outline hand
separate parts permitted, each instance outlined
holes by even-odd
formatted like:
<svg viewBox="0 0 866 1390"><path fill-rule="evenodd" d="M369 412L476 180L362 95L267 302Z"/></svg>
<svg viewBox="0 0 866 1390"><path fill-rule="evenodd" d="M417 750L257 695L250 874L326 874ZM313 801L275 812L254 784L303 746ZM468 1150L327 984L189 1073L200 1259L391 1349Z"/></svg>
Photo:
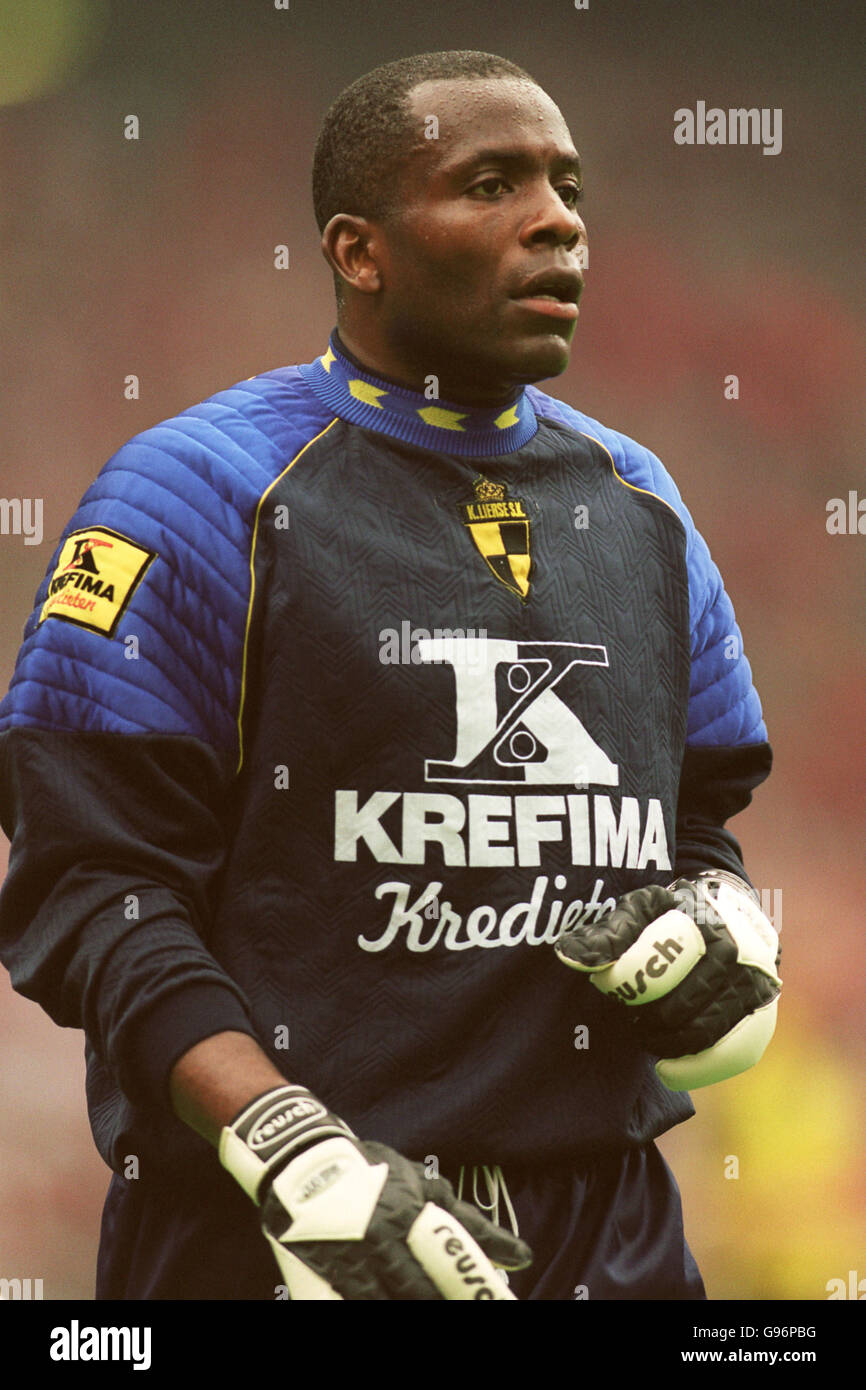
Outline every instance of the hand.
<svg viewBox="0 0 866 1390"><path fill-rule="evenodd" d="M514 1300L495 1266L511 1270L525 1267L533 1258L526 1244L490 1223L474 1207L457 1199L446 1179L426 1179L422 1165L412 1163L385 1145L359 1142L347 1126L300 1086L286 1085L261 1096L221 1132L220 1161L261 1207L263 1228L292 1300Z"/></svg>
<svg viewBox="0 0 866 1390"><path fill-rule="evenodd" d="M781 981L777 973L780 957L779 938L748 885L725 871L706 871L692 880L680 878L667 888L652 886L627 893L612 912L596 924L584 924L561 936L554 947L565 964L589 974L593 984L608 997L633 1009L633 1023L640 1046L657 1057L656 1074L673 1091L693 1089L735 1076L758 1062L774 1033Z"/></svg>

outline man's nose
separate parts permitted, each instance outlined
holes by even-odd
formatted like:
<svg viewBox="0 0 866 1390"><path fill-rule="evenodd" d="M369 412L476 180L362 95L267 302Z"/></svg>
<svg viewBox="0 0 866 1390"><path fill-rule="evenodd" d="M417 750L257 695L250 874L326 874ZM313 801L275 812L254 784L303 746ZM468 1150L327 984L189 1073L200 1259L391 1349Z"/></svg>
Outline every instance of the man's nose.
<svg viewBox="0 0 866 1390"><path fill-rule="evenodd" d="M568 207L554 187L547 185L546 189L540 191L534 210L525 221L521 236L526 243L542 240L547 240L564 245L569 249L580 243L586 244L587 234L585 225L576 210Z"/></svg>

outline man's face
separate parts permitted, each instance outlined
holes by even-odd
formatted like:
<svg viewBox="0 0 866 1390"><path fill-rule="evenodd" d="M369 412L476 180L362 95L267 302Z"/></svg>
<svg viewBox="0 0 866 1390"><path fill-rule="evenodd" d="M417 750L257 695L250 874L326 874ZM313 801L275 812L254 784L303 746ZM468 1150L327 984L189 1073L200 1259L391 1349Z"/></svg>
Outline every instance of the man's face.
<svg viewBox="0 0 866 1390"><path fill-rule="evenodd" d="M578 157L560 112L541 88L519 79L429 80L412 89L409 100L419 135L401 183L398 207L375 231L383 287L377 299L378 334L416 378L438 375L441 397L494 402L521 384L560 374L567 367L581 290L586 230L575 209L581 181ZM424 138L430 115L438 119L438 138Z"/></svg>

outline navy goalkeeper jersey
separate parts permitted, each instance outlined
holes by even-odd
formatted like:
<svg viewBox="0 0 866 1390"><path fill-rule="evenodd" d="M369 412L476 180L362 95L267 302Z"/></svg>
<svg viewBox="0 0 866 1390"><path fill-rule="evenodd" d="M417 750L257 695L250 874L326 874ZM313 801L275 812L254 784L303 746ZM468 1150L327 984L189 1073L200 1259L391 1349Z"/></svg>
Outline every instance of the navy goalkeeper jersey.
<svg viewBox="0 0 866 1390"><path fill-rule="evenodd" d="M89 1114L99 1151L119 1173L131 1153L149 1170L195 1175L217 1165L213 1150L173 1115L167 1091L171 1066L193 1044L226 1028L252 1034L287 1077L309 1087L360 1134L418 1158L542 1167L638 1146L693 1113L688 1096L668 1092L631 1036L628 1015L554 957L559 932L607 912L625 891L714 865L746 876L737 840L724 827L770 770L771 751L737 624L716 566L662 463L642 446L530 386L493 411L440 401L371 375L345 351L336 332L316 361L255 376L134 437L103 468L64 531L37 596L0 718L0 808L12 855L0 903L0 954L17 989L87 1036Z"/></svg>

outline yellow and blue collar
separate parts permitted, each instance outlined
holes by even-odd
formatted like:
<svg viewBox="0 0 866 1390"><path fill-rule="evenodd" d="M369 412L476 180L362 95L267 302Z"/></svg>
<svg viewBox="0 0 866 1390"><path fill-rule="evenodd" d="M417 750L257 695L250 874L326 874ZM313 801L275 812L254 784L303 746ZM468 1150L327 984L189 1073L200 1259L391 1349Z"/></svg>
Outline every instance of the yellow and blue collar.
<svg viewBox="0 0 866 1390"><path fill-rule="evenodd" d="M331 335L327 351L313 362L300 367L299 371L318 397L340 418L418 446L447 453L474 456L504 455L522 447L538 430L537 418L524 389L517 391L514 400L505 407L481 408L427 398L424 394L373 375L348 356L335 331Z"/></svg>

